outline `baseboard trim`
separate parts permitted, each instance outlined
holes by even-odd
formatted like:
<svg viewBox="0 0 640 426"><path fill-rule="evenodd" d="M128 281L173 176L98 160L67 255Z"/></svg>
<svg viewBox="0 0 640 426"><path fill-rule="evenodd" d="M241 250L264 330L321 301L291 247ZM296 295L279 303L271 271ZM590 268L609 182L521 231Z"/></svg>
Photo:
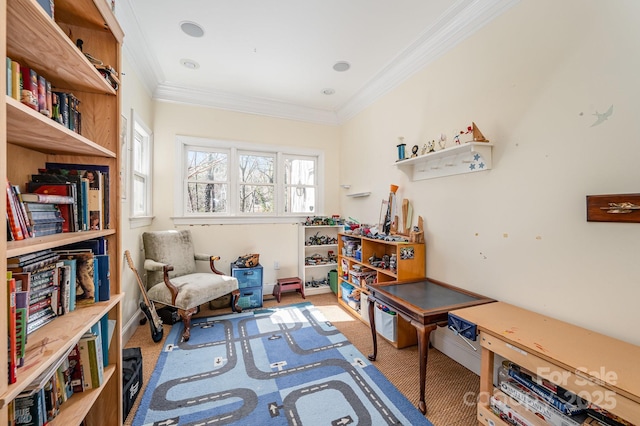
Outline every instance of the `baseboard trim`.
<svg viewBox="0 0 640 426"><path fill-rule="evenodd" d="M144 313L139 308L132 317L124 326L122 330L122 343L123 347L125 347L130 338L131 338L139 326L139 321L144 317Z"/></svg>

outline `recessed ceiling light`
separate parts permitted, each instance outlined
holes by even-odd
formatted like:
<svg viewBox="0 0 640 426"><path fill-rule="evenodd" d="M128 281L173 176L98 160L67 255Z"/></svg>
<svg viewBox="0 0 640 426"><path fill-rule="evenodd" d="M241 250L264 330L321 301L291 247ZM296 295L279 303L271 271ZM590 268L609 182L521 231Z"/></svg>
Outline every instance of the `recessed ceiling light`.
<svg viewBox="0 0 640 426"><path fill-rule="evenodd" d="M204 31L202 27L198 24L194 22L190 21L182 21L180 25L181 30L186 34L192 37L201 37L204 35Z"/></svg>
<svg viewBox="0 0 640 426"><path fill-rule="evenodd" d="M322 93L325 95L333 95L335 92L336 91L332 88L326 88L322 90Z"/></svg>
<svg viewBox="0 0 640 426"><path fill-rule="evenodd" d="M350 70L350 65L348 62L344 61L339 61L334 64L333 68L335 71L342 72L347 71L349 68Z"/></svg>
<svg viewBox="0 0 640 426"><path fill-rule="evenodd" d="M201 66L195 61L190 59L181 59L180 62L183 66L189 69L197 69Z"/></svg>

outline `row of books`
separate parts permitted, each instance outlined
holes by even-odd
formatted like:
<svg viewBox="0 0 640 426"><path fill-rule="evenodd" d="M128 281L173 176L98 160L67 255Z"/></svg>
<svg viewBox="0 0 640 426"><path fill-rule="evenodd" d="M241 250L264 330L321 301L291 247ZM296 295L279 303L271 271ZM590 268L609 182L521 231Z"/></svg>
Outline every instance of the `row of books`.
<svg viewBox="0 0 640 426"><path fill-rule="evenodd" d="M512 400L504 398L498 394L491 397L490 405L495 414L510 424L520 426L534 426L539 424L541 419L545 424L556 426L579 426L588 425L611 426L633 426L602 408L565 389L561 386L544 379L511 362L505 361L499 371L499 389Z"/></svg>
<svg viewBox="0 0 640 426"><path fill-rule="evenodd" d="M100 238L79 242L53 250L48 249L7 259L7 278L9 303L8 344L9 383L15 383L20 369L29 355L26 351L28 335L51 322L57 317L73 311L78 307L110 299L110 287L109 256L106 249L106 239Z"/></svg>
<svg viewBox="0 0 640 426"><path fill-rule="evenodd" d="M71 232L106 229L110 227L109 188L109 166L60 163L46 163L44 168L39 169L37 174L32 174L30 181L25 184L26 192L21 190L19 186L7 181L7 237L9 241L48 235L63 232Z"/></svg>
<svg viewBox="0 0 640 426"><path fill-rule="evenodd" d="M70 347L68 351L37 378L8 405L8 424L18 426L44 426L57 417L63 404L69 400L73 394L100 387L104 382L104 368L109 364L107 355L109 337L106 315L84 334L76 344ZM105 339L107 343L106 348L104 344Z"/></svg>
<svg viewBox="0 0 640 426"><path fill-rule="evenodd" d="M82 120L82 115L79 110L80 100L72 93L53 90L51 84L43 75L39 75L37 71L6 56L6 94L17 100L38 112L50 118L76 133L81 134Z"/></svg>

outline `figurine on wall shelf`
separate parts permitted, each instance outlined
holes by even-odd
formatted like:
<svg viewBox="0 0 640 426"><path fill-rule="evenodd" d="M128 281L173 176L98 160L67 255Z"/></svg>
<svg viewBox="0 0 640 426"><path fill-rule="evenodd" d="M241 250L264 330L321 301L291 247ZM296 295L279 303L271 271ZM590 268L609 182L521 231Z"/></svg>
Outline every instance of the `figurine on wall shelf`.
<svg viewBox="0 0 640 426"><path fill-rule="evenodd" d="M467 126L466 130L462 130L457 133L454 137L454 143L458 145L462 142L464 143L471 142L489 142L478 128L473 121L471 126Z"/></svg>
<svg viewBox="0 0 640 426"><path fill-rule="evenodd" d="M418 145L414 145L412 148L412 153L411 158L417 157L418 155L418 149L419 149Z"/></svg>
<svg viewBox="0 0 640 426"><path fill-rule="evenodd" d="M406 158L405 155L405 148L406 144L404 142L404 137L398 137L399 144L397 145L398 153L398 161L403 160Z"/></svg>
<svg viewBox="0 0 640 426"><path fill-rule="evenodd" d="M422 149L421 151L421 155L425 155L428 151L428 147L427 144L424 144Z"/></svg>
<svg viewBox="0 0 640 426"><path fill-rule="evenodd" d="M428 153L436 152L435 151L435 142L436 141L432 140L428 142Z"/></svg>
<svg viewBox="0 0 640 426"><path fill-rule="evenodd" d="M446 147L446 135L443 133L441 133L438 143L441 149L445 149Z"/></svg>

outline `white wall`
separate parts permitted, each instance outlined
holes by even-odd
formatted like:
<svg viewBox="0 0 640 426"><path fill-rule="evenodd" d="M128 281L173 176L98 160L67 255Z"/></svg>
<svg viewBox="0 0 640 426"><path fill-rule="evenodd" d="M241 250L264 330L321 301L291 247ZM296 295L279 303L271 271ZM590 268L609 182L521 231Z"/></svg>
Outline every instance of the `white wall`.
<svg viewBox="0 0 640 426"><path fill-rule="evenodd" d="M181 135L294 147L303 147L324 150L326 169L324 186L326 190L325 214L339 213L338 180L339 128L301 122L172 103L157 102L154 122L155 143L154 162L154 210L156 217L152 226L155 229L176 229L171 218L174 212L173 197L176 168L175 147L176 135ZM220 256L221 260L216 264L222 272L229 273L229 264L245 253L259 253L264 275L265 287L274 284L276 279L298 275L298 226L290 224L256 225L215 225L191 227L196 251ZM276 271L273 267L276 260L280 263L280 269Z"/></svg>
<svg viewBox="0 0 640 426"><path fill-rule="evenodd" d="M342 197L342 214L366 222L377 223L381 200L388 197L390 183L399 185L398 199L408 198L426 222L428 276L640 345L640 334L633 326L639 322L640 278L640 224L586 222L585 195L637 193L640 176L640 133L636 130L640 109L640 36L637 23L640 3L632 0L524 0L342 126L340 165L341 181L351 183L353 192L372 191L372 197L353 199ZM467 125L473 121L494 145L492 171L412 182L395 167L397 136L404 136L408 148ZM598 114L613 105L613 115L605 122L592 128Z"/></svg>
<svg viewBox="0 0 640 426"><path fill-rule="evenodd" d="M153 128L153 102L150 94L146 92L134 70L123 55L123 63L121 79L121 113L126 117L128 126L128 145L130 150L132 138L132 127L133 123L131 111L135 110L136 114L151 128ZM125 343L138 324L137 322L140 296L140 292L134 274L122 259L120 277L122 290L125 294L122 317L124 322L123 339ZM137 269L142 272L141 242L140 235L146 228L139 228L131 229L129 220L130 216L130 205L131 197L129 192L125 200L120 200L121 212L121 230L120 234L122 250L130 250ZM126 170L131 170L128 162ZM125 157L120 161L127 161Z"/></svg>

